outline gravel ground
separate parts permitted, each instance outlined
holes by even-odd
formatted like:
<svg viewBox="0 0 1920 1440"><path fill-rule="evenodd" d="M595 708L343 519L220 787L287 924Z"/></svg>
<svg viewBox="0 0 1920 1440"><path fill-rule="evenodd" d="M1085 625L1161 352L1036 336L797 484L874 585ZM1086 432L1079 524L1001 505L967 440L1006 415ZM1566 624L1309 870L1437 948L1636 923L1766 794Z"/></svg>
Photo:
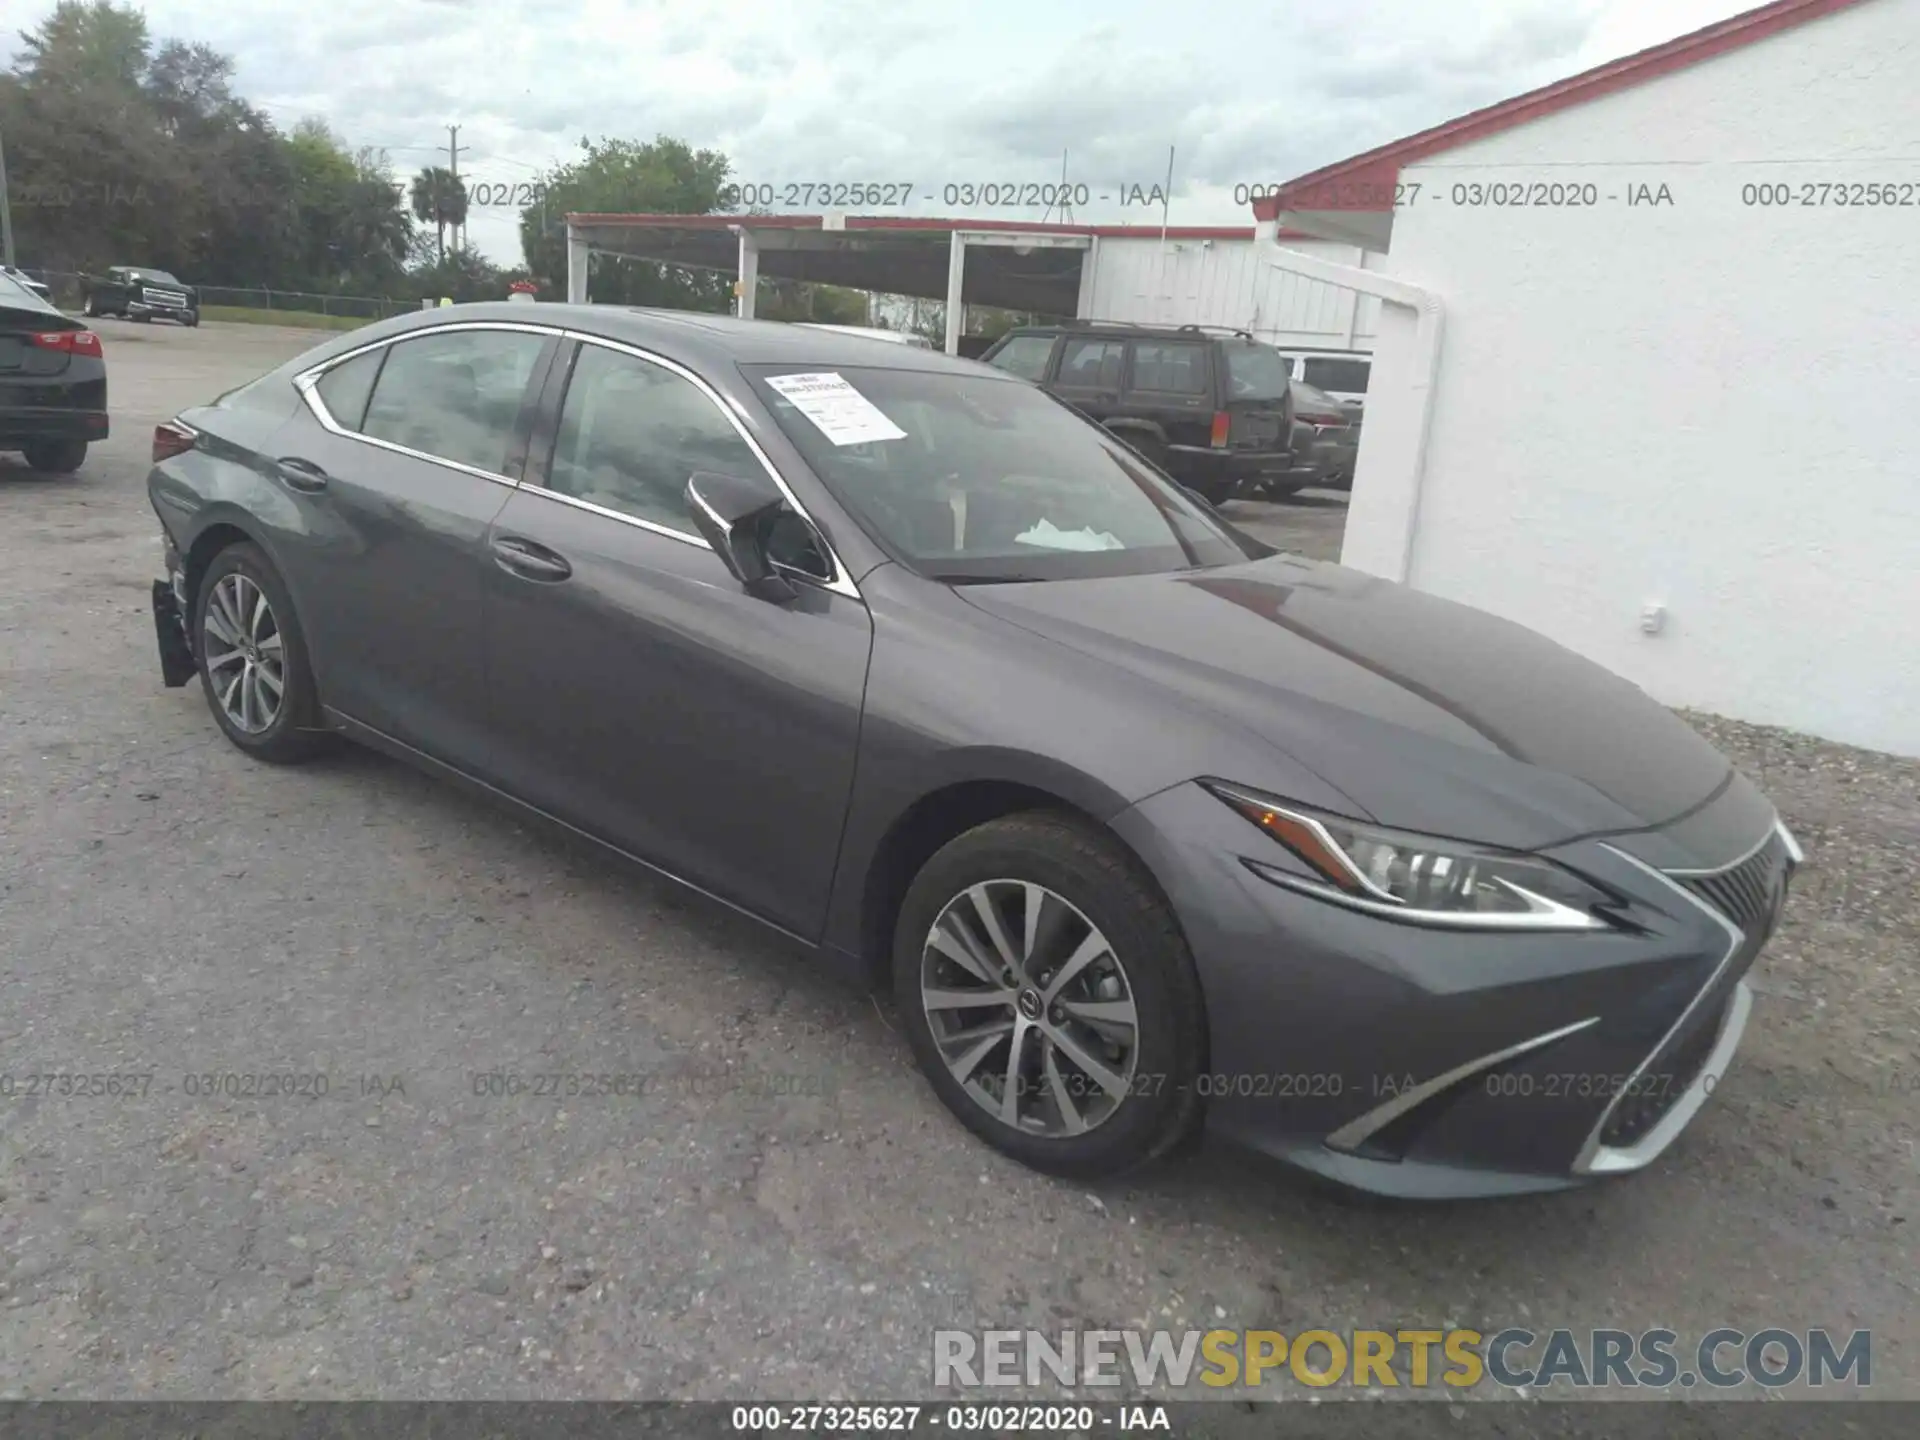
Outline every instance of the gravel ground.
<svg viewBox="0 0 1920 1440"><path fill-rule="evenodd" d="M1219 1147L1132 1183L1089 1192L1016 1169L970 1141L918 1080L887 1015L744 925L376 756L358 751L292 771L251 764L220 740L197 691L160 688L145 594L158 554L142 487L150 425L301 348L313 337L261 327L162 328L105 323L116 431L75 479L50 481L0 462L0 1071L150 1072L144 1097L0 1099L0 1394L39 1397L880 1397L925 1395L934 1327L1170 1326L1668 1326L1691 1339L1718 1325L1873 1328L1874 1394L1920 1397L1914 1232L1920 1225L1920 1060L1913 958L1919 924L1920 764L1694 716L1774 796L1811 856L1779 936L1754 975L1761 994L1742 1055L1685 1138L1644 1175L1579 1192L1492 1204L1418 1208L1351 1200ZM644 1099L559 1101L474 1093L473 1074L582 1071L675 1076ZM209 1096L194 1075L325 1074L325 1096ZM1331 504L1252 520L1326 535Z"/></svg>

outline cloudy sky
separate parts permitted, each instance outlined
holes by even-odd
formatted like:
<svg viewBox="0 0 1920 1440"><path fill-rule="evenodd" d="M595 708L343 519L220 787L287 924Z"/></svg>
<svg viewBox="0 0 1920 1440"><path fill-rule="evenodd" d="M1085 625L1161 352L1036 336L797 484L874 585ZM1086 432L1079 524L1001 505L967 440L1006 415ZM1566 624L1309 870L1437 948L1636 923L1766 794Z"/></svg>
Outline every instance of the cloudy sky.
<svg viewBox="0 0 1920 1440"><path fill-rule="evenodd" d="M1058 181L1062 171L1097 195L1163 183L1173 146L1172 224L1250 223L1235 187L1285 179L1439 121L1735 14L1744 0L1382 0L1304 4L1291 0L730 0L301 0L151 0L145 7L155 37L204 40L235 58L239 91L289 127L304 115L323 115L350 143L384 146L401 176L446 157L447 125L460 125L461 173L490 187L532 179L541 167L574 154L583 135L648 139L663 132L728 154L737 180L756 182L913 182L915 201L896 212L1042 219L1039 211L941 204L947 183ZM519 260L514 210L476 210L470 241L503 264ZM11 53L51 0L0 2L0 47ZM1075 209L1075 220L1159 222L1160 213L1114 201Z"/></svg>

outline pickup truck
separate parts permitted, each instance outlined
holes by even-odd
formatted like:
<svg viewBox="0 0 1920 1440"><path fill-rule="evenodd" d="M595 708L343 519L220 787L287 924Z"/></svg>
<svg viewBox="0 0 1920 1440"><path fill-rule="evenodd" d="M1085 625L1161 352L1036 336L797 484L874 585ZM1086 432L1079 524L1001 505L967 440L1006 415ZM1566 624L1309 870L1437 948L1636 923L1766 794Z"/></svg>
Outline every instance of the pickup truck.
<svg viewBox="0 0 1920 1440"><path fill-rule="evenodd" d="M144 321L158 317L170 319L191 327L199 324L200 301L196 290L165 271L145 266L118 266L109 268L103 276L82 276L85 315L92 317L112 315Z"/></svg>

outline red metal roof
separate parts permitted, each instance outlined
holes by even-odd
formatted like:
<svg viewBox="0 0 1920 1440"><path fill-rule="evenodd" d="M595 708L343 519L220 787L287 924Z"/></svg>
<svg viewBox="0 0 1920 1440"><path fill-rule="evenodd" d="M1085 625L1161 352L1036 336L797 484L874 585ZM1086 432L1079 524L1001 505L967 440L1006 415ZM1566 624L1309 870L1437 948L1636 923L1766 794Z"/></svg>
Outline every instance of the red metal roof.
<svg viewBox="0 0 1920 1440"><path fill-rule="evenodd" d="M1094 225L968 218L890 216L847 216L844 223L847 230L882 230L948 233L961 230L1159 239L1163 232L1157 225ZM758 229L823 229L825 216L819 215L735 213L703 215L571 213L566 218L570 224L642 228L719 229L742 225ZM1255 234L1252 226L1169 226L1164 233L1169 240L1209 239L1252 240ZM1283 232L1284 238L1310 238L1302 232Z"/></svg>
<svg viewBox="0 0 1920 1440"><path fill-rule="evenodd" d="M1568 78L1468 114L1289 181L1272 194L1253 200L1255 218L1269 221L1286 211L1391 211L1399 172L1404 165L1687 67L1857 4L1861 0L1777 0L1771 3Z"/></svg>

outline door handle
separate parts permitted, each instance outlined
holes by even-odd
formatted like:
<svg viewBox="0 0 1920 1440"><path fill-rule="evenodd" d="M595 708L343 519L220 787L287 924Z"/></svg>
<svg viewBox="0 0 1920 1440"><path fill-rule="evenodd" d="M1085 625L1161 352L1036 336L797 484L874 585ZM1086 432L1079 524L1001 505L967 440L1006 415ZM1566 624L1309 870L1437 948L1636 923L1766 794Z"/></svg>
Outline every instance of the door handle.
<svg viewBox="0 0 1920 1440"><path fill-rule="evenodd" d="M329 481L329 477L323 468L314 462L295 456L280 458L276 463L281 477L290 488L306 493L314 493L325 489Z"/></svg>
<svg viewBox="0 0 1920 1440"><path fill-rule="evenodd" d="M504 569L523 578L547 582L557 582L569 578L572 572L570 563L559 554L535 543L518 537L502 536L493 540L491 546L496 562Z"/></svg>

